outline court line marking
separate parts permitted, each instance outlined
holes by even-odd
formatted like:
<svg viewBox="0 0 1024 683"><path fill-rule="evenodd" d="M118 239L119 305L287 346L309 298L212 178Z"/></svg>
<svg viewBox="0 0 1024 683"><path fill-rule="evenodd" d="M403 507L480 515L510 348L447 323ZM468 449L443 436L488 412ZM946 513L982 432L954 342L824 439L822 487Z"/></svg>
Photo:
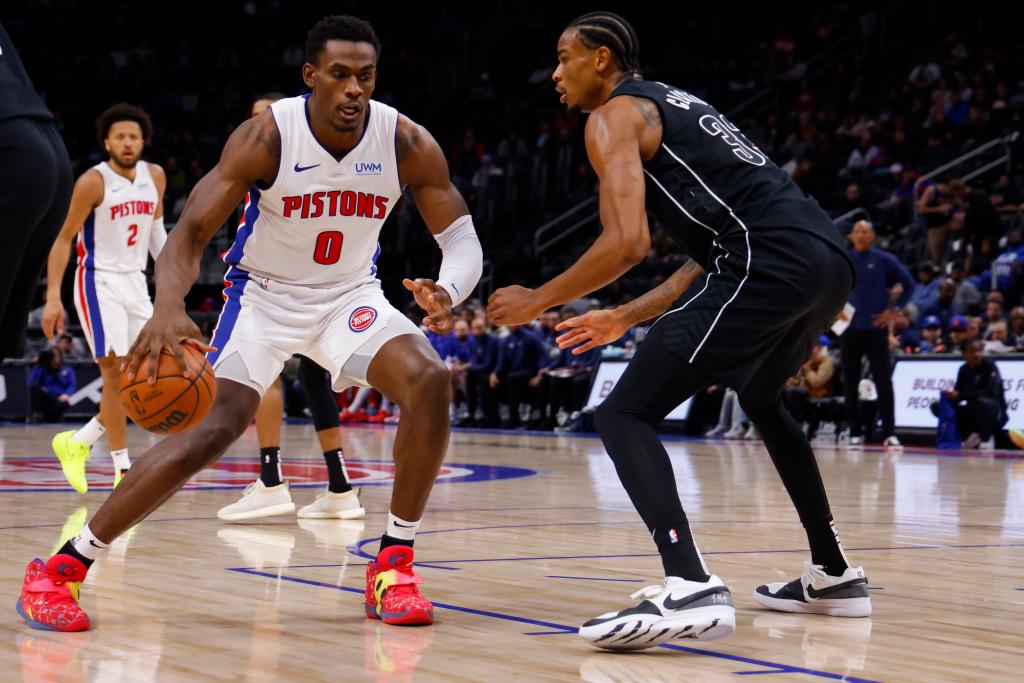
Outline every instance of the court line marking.
<svg viewBox="0 0 1024 683"><path fill-rule="evenodd" d="M546 575L545 578L565 579L572 580L599 581L622 582L628 582L641 583L644 581L640 579L606 578L604 577L586 577L574 576L552 575Z"/></svg>
<svg viewBox="0 0 1024 683"><path fill-rule="evenodd" d="M719 652L672 644L664 644L659 647L763 667L770 670L762 673L794 673L853 683L880 683L878 681L772 662ZM470 614L553 629L552 633L575 633L578 629L572 626L512 615L443 603L433 602L434 607ZM323 582L271 573L245 568L225 568L230 571L273 579L361 594L365 594L365 590Z"/></svg>

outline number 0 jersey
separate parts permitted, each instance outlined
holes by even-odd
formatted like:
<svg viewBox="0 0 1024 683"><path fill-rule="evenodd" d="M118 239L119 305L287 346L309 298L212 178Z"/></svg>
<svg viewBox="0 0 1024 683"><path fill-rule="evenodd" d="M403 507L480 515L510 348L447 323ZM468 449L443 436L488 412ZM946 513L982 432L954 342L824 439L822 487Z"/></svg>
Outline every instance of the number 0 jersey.
<svg viewBox="0 0 1024 683"><path fill-rule="evenodd" d="M314 137L306 107L308 95L279 100L270 107L281 138L280 162L274 183L266 188L252 187L247 195L242 219L233 245L223 257L227 263L243 271L281 283L316 287L359 286L376 280L376 260L379 255L378 237L382 226L401 195L395 144L398 113L394 108L371 100L363 135L355 147L338 160Z"/></svg>
<svg viewBox="0 0 1024 683"><path fill-rule="evenodd" d="M815 200L800 189L787 173L776 165L717 110L691 93L658 82L630 79L616 87L611 97L627 95L652 100L658 107L662 123L662 142L656 154L644 164L647 209L692 258L708 271L716 245L746 260L750 246L729 246L746 241L740 238L762 229L793 229L812 234L845 254L845 248L837 229Z"/></svg>
<svg viewBox="0 0 1024 683"><path fill-rule="evenodd" d="M93 167L103 177L104 195L102 200L87 217L79 233L77 248L79 267L90 270L125 273L140 272L145 270L150 249L154 218L159 199L158 192L147 162L139 161L136 166L136 176L134 182L116 173L105 161Z"/></svg>

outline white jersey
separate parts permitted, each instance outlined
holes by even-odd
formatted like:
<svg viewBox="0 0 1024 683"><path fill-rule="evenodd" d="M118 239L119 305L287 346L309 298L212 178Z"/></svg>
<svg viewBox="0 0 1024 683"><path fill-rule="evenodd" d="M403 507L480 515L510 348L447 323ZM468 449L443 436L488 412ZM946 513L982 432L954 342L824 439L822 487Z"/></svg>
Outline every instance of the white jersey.
<svg viewBox="0 0 1024 683"><path fill-rule="evenodd" d="M158 191L147 162L140 161L136 166L136 177L134 182L114 172L106 161L92 167L102 175L104 186L103 200L86 219L79 234L77 249L79 267L88 270L126 273L145 271L152 238L156 252L163 243L163 235L154 236L153 223L159 200Z"/></svg>
<svg viewBox="0 0 1024 683"><path fill-rule="evenodd" d="M383 224L401 195L395 144L398 110L371 100L363 137L341 160L334 158L313 134L306 111L306 95L277 101L270 107L281 137L281 157L274 184L265 189L253 186L247 195L243 216L233 245L223 259L244 273L229 273L229 279L247 273L281 283L314 287L356 287L376 281L376 260L379 255L378 237Z"/></svg>

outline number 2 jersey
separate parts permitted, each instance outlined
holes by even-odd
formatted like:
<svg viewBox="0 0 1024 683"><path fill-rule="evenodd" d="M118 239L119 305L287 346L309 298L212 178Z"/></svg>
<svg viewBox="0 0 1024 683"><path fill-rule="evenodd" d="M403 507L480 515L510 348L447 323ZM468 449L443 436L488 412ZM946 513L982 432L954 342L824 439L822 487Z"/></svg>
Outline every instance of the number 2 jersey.
<svg viewBox="0 0 1024 683"><path fill-rule="evenodd" d="M77 246L78 266L86 271L100 271L122 273L145 272L148 256L152 250L155 259L166 238L165 234L154 235L153 223L159 200L158 191L147 162L139 161L136 166L136 176L134 182L114 171L106 161L92 167L103 177L104 195L102 200L87 217L79 233Z"/></svg>
<svg viewBox="0 0 1024 683"><path fill-rule="evenodd" d="M279 100L270 107L281 138L280 162L274 183L265 189L254 185L247 195L242 218L233 246L223 256L230 266L228 280L249 274L287 284L323 288L353 288L376 281L376 261L380 251L378 239L382 226L401 195L395 144L398 110L376 101L370 101L363 135L357 145L337 160L313 134L306 107L308 95Z"/></svg>
<svg viewBox="0 0 1024 683"><path fill-rule="evenodd" d="M648 211L686 252L707 271L712 267L711 258L717 246L746 259L750 249L737 244L751 232L765 229L790 229L802 231L826 242L845 256L846 252L841 236L831 220L814 199L802 191L790 177L755 146L731 123L710 105L688 92L655 81L629 80L616 87L611 97L624 95L645 98L655 103L660 111L662 124L662 142L656 154L643 164L646 184L646 204Z"/></svg>

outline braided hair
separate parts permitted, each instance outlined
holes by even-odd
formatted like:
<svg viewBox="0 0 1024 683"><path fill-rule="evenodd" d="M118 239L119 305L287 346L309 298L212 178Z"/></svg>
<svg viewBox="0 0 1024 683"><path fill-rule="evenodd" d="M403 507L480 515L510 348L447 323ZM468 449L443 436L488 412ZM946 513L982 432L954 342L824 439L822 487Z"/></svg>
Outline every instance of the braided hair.
<svg viewBox="0 0 1024 683"><path fill-rule="evenodd" d="M572 21L567 28L576 30L582 43L592 50L602 46L607 47L613 56L619 67L628 72L635 78L641 78L639 54L639 41L635 31L628 21L615 13L599 11L585 14Z"/></svg>

